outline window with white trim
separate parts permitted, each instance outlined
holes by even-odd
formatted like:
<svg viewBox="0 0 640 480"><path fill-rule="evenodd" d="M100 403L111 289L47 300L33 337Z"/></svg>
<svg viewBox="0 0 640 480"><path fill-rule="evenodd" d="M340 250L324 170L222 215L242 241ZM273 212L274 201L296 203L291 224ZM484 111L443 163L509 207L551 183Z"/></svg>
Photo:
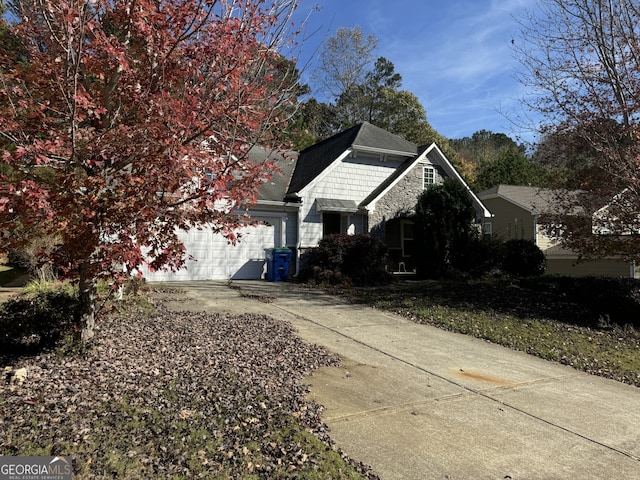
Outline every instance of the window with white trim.
<svg viewBox="0 0 640 480"><path fill-rule="evenodd" d="M357 228L356 224L357 216L349 214L336 212L323 212L322 216L323 220L323 237L333 234L341 234L355 235Z"/></svg>
<svg viewBox="0 0 640 480"><path fill-rule="evenodd" d="M342 221L341 214L336 212L323 212L322 216L323 220L323 237L333 234L337 234L342 233Z"/></svg>
<svg viewBox="0 0 640 480"><path fill-rule="evenodd" d="M402 253L402 257L412 257L414 253L414 223L411 221L401 221L401 233Z"/></svg>
<svg viewBox="0 0 640 480"><path fill-rule="evenodd" d="M435 183L435 168L431 166L424 166L423 169L423 189L427 188Z"/></svg>

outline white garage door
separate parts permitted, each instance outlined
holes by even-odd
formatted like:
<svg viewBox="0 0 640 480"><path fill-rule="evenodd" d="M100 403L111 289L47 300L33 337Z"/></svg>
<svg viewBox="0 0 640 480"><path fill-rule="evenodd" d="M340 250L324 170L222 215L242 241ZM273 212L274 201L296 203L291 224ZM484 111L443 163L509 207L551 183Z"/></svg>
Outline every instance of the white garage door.
<svg viewBox="0 0 640 480"><path fill-rule="evenodd" d="M279 218L253 218L261 222L258 226L247 227L241 230L241 237L237 245L230 245L222 235L214 233L209 229L198 230L193 229L188 232L181 231L179 236L185 243L186 251L194 260L186 260L186 268L177 272L165 272L161 271L153 272L143 269L143 275L149 281L219 280L238 279L260 279L266 271L265 254L265 249L280 246L281 230L281 223Z"/></svg>

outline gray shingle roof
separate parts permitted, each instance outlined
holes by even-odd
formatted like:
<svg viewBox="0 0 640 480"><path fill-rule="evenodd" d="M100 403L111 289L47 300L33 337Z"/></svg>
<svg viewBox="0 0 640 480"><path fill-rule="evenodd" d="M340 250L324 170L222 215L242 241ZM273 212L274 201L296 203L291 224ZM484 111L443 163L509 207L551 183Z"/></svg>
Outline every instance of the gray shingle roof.
<svg viewBox="0 0 640 480"><path fill-rule="evenodd" d="M396 152L413 156L417 155L418 149L415 144L370 123L366 122L361 124L357 134L353 142L353 146L357 149L358 146L372 148L382 151Z"/></svg>
<svg viewBox="0 0 640 480"><path fill-rule="evenodd" d="M257 200L276 201L280 202L284 200L288 187L296 162L297 152L288 152L284 153L271 151L259 146L253 146L249 152L249 156L252 161L259 163L269 160L275 161L281 172L273 173L272 179L260 186L257 196Z"/></svg>
<svg viewBox="0 0 640 480"><path fill-rule="evenodd" d="M548 211L552 204L555 194L553 190L538 187L505 185L499 185L488 190L486 190L478 194L478 198L484 200L495 196L499 196L508 200L520 206L533 214L540 214Z"/></svg>
<svg viewBox="0 0 640 480"><path fill-rule="evenodd" d="M377 151L400 154L413 157L418 153L416 145L369 123L365 122L354 126L343 132L339 133L300 152L295 170L288 190L288 194L294 194L300 191L328 167L343 153L351 147L358 148L372 149Z"/></svg>

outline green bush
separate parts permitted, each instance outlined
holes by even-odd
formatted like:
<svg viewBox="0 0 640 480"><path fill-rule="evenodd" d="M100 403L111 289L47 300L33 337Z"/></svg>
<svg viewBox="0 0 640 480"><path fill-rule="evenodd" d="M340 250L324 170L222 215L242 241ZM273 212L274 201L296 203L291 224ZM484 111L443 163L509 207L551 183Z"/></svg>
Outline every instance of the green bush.
<svg viewBox="0 0 640 480"><path fill-rule="evenodd" d="M414 221L415 245L415 258L417 274L422 278L442 278L450 271L464 271L466 261L469 255L469 251L477 235L474 227L475 211L467 190L458 182L448 177L442 185L431 185L419 196L415 209Z"/></svg>
<svg viewBox="0 0 640 480"><path fill-rule="evenodd" d="M546 263L544 254L538 246L532 241L515 239L506 241L503 246L502 269L507 274L520 277L539 276L544 274L546 267Z"/></svg>
<svg viewBox="0 0 640 480"><path fill-rule="evenodd" d="M76 323L76 313L78 304L75 297L66 292L58 291L49 291L40 293L34 296L22 296L8 300L0 305L0 349L7 353L30 351L37 351L54 347L61 338L76 333L78 329Z"/></svg>
<svg viewBox="0 0 640 480"><path fill-rule="evenodd" d="M306 260L306 266L301 274L301 280L320 284L339 285L351 284L358 285L371 285L387 283L391 280L391 275L386 271L387 259L387 249L384 243L367 235L355 235L335 234L322 239L317 247Z"/></svg>
<svg viewBox="0 0 640 480"><path fill-rule="evenodd" d="M501 272L503 253L503 242L492 239L488 239L478 238L470 241L467 250L460 256L460 272L465 275L471 278L476 279L497 274Z"/></svg>

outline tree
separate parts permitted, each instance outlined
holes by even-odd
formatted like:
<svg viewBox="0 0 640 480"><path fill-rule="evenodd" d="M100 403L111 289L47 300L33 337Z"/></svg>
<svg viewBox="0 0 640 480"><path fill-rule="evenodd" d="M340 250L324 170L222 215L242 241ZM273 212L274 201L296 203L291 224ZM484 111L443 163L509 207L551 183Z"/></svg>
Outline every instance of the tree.
<svg viewBox="0 0 640 480"><path fill-rule="evenodd" d="M366 121L384 128L381 124L390 119L388 110L393 94L401 84L402 80L400 75L395 72L395 66L383 56L376 60L373 70L367 71L362 82L352 84L338 96L335 105L336 114L340 122L338 128L342 130L360 122Z"/></svg>
<svg viewBox="0 0 640 480"><path fill-rule="evenodd" d="M547 135L538 143L532 159L545 167L549 173L549 186L555 188L563 188L569 190L580 190L587 191L601 188L597 183L610 181L603 175L598 165L598 158L600 154L589 144L581 140L579 133L570 131L563 131Z"/></svg>
<svg viewBox="0 0 640 480"><path fill-rule="evenodd" d="M278 134L297 91L277 49L287 34L288 19L296 2L169 0L41 0L15 3L17 22L7 25L9 33L24 47L25 57L10 55L0 48L0 229L4 232L22 231L22 235L3 236L1 248L7 249L31 231L43 232L60 240L51 257L66 276L78 280L84 340L93 336L97 279L114 276L118 281L145 262L152 268L181 268L184 264L184 249L175 230L209 225L235 242L235 230L248 221L243 213L255 200L257 187L269 178L274 166L270 161L256 162L247 158L250 147L258 142L276 149L281 147Z"/></svg>
<svg viewBox="0 0 640 480"><path fill-rule="evenodd" d="M473 226L475 211L467 190L463 185L452 179L445 179L443 184L430 186L420 196L416 206L414 218L414 231L416 246L415 251L417 274L423 278L441 278L449 268L463 268L466 254L476 237L476 231Z"/></svg>
<svg viewBox="0 0 640 480"><path fill-rule="evenodd" d="M320 53L321 66L319 68L322 84L332 98L336 98L356 85L362 84L373 59L372 52L377 48L378 40L373 34L365 35L361 28L357 25L352 28L342 27L338 28L335 35L327 39Z"/></svg>
<svg viewBox="0 0 640 480"><path fill-rule="evenodd" d="M298 152L314 144L320 140L327 138L335 133L335 109L330 105L322 102L318 102L315 98L311 98L299 105L290 125L292 148Z"/></svg>
<svg viewBox="0 0 640 480"><path fill-rule="evenodd" d="M518 149L511 148L507 148L502 150L496 158L492 160L486 160L481 163L476 180L473 185L475 190L480 191L502 184L512 185L537 186L542 187L547 185L547 172L543 166L534 162L525 155Z"/></svg>
<svg viewBox="0 0 640 480"><path fill-rule="evenodd" d="M559 157L569 151L580 152L580 144L587 146L589 175L601 178L581 178L581 195L572 194L558 198L558 209L568 213L556 223L562 226L562 238L564 245L588 257L600 257L617 253L631 260L640 260L640 240L637 235L624 235L637 230L640 208L640 102L640 4L634 0L538 0L538 14L528 16L522 20L522 33L515 44L517 54L524 68L520 80L537 94L527 101L530 107L544 116L543 135L546 139L559 138L573 142L572 148L557 142ZM606 216L598 220L607 224L607 235L595 235L591 225L594 212L623 192L625 201L615 202L599 214Z"/></svg>
<svg viewBox="0 0 640 480"><path fill-rule="evenodd" d="M476 132L470 137L450 140L450 147L455 153L453 157L456 162L456 166L463 177L469 184L474 184L477 180L481 166L486 165L497 159L502 151L507 148L513 148L525 153L525 149L524 145L519 145L509 137L502 133L496 133L486 130L481 130Z"/></svg>
<svg viewBox="0 0 640 480"><path fill-rule="evenodd" d="M340 131L355 124L344 119L344 113L339 113L336 105L340 97L355 96L360 97L359 92L373 61L372 52L377 48L378 40L373 34L365 35L361 28L357 25L352 28L342 27L338 28L335 35L325 41L320 52L320 65L314 75L316 90L323 91L328 98L328 102L320 102L315 98L311 98L300 105L293 119L293 144L298 149L303 149Z"/></svg>
<svg viewBox="0 0 640 480"><path fill-rule="evenodd" d="M467 137L451 140L451 144L459 156L463 157L469 161L478 165L496 160L502 151L507 148L520 150L522 154L526 152L524 145L519 145L504 133L496 133L486 130L481 130L474 133L471 137Z"/></svg>

